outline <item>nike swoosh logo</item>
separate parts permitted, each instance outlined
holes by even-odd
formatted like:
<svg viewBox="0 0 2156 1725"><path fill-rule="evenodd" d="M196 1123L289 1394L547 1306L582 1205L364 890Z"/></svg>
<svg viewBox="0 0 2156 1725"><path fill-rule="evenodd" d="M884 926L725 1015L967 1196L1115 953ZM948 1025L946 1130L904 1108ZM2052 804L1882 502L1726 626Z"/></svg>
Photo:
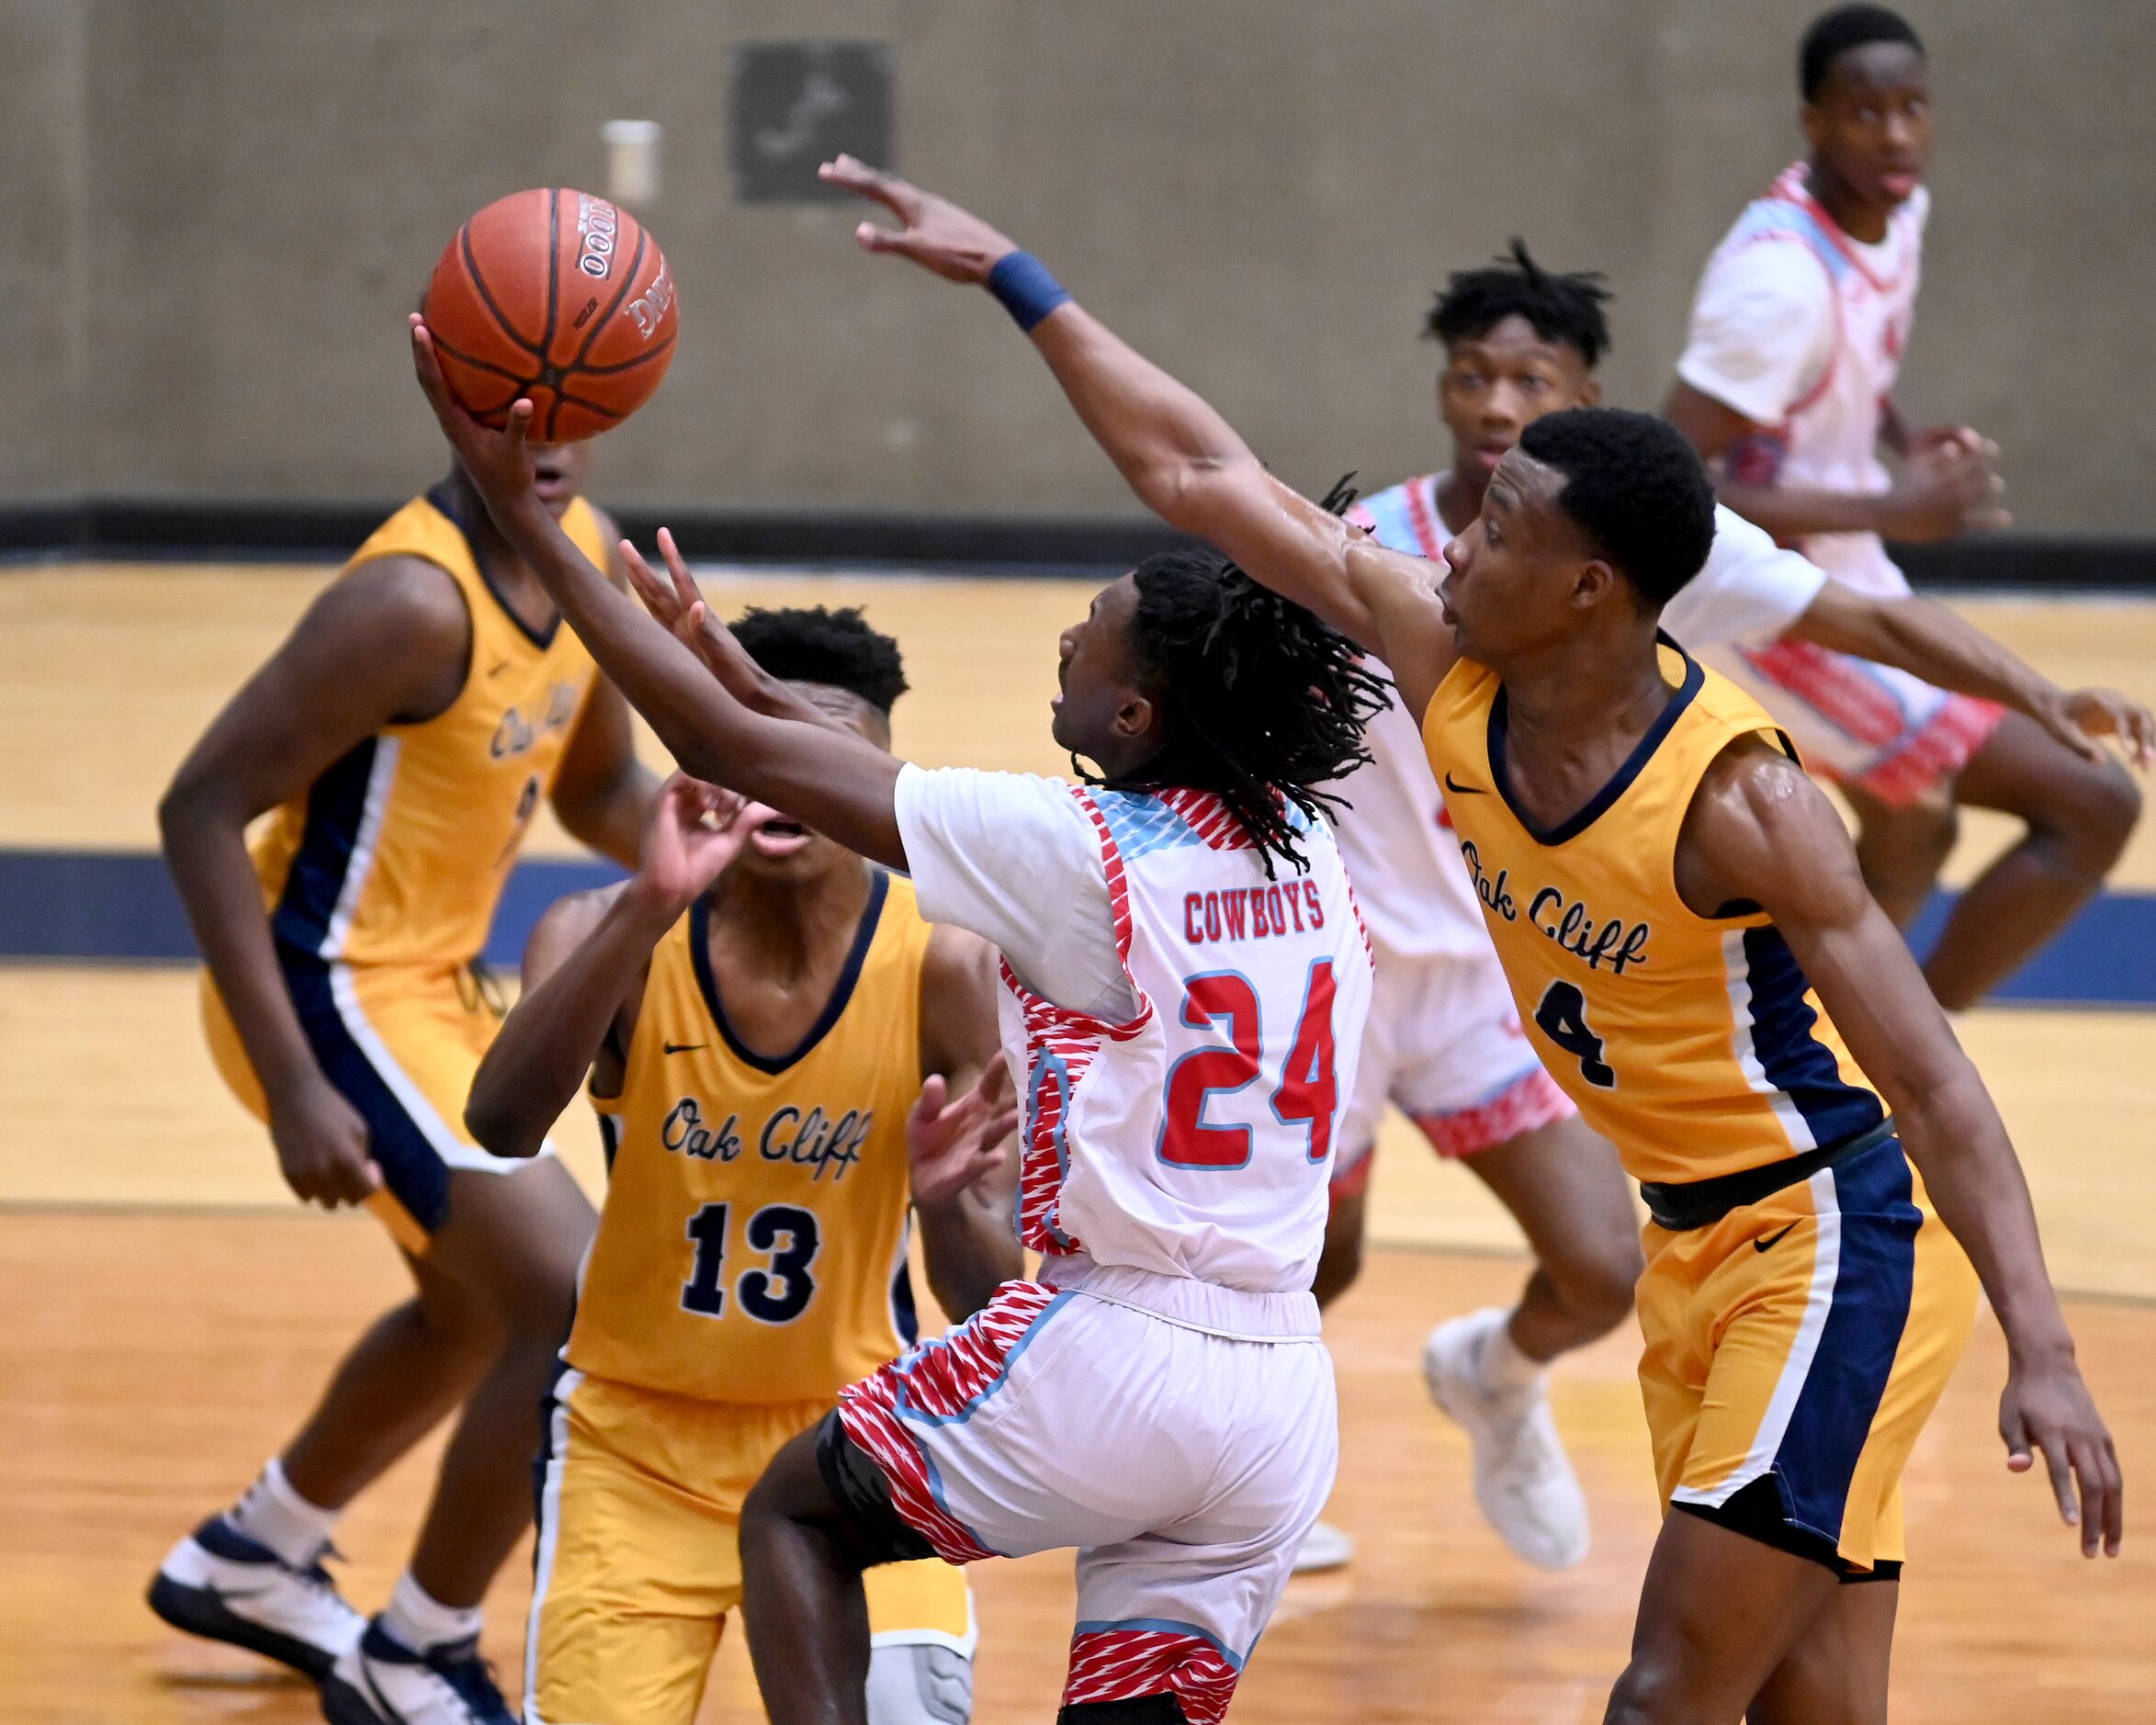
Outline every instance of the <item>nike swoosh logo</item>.
<svg viewBox="0 0 2156 1725"><path fill-rule="evenodd" d="M503 671L510 668L511 661L504 660L491 666L487 674L491 678L500 675Z"/></svg>
<svg viewBox="0 0 2156 1725"><path fill-rule="evenodd" d="M1755 1252L1765 1253L1789 1235L1798 1223L1792 1223L1772 1236L1754 1240L1752 1244Z"/></svg>
<svg viewBox="0 0 2156 1725"><path fill-rule="evenodd" d="M705 1048L706 1044L679 1044L666 1042L662 1046L664 1054L671 1055L681 1053L699 1051Z"/></svg>
<svg viewBox="0 0 2156 1725"><path fill-rule="evenodd" d="M1476 787L1467 786L1457 783L1448 770L1444 776L1443 786L1447 791L1461 794L1487 794L1486 787Z"/></svg>

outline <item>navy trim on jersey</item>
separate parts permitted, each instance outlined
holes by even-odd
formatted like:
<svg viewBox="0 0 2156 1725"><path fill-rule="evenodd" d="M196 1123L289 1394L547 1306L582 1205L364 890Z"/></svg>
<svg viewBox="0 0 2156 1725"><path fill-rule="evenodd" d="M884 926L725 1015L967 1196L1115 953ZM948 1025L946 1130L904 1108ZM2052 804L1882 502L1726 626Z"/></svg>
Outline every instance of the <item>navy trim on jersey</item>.
<svg viewBox="0 0 2156 1725"><path fill-rule="evenodd" d="M726 1046L737 1058L758 1071L772 1075L782 1073L807 1056L835 1026L850 1002L877 929L888 892L889 877L882 869L871 867L871 890L843 968L821 1013L799 1043L786 1054L773 1060L757 1054L740 1043L727 1017L709 960L707 903L701 896L691 908L689 939L694 975L712 1020Z"/></svg>
<svg viewBox="0 0 2156 1725"><path fill-rule="evenodd" d="M432 1235L447 1219L450 1170L420 1127L410 1116L346 1025L333 996L329 963L288 947L278 950L279 966L303 1032L324 1076L366 1121L369 1135L369 1155L381 1171L385 1186L423 1229Z"/></svg>
<svg viewBox="0 0 2156 1725"><path fill-rule="evenodd" d="M916 1301L908 1263L901 1261L895 1275L890 1292L892 1311L898 1337L909 1348L920 1341L920 1326Z"/></svg>
<svg viewBox="0 0 2156 1725"><path fill-rule="evenodd" d="M1915 1242L1924 1219L1913 1202L1910 1167L1898 1139L1889 1137L1873 1149L1829 1170L1838 1218L1838 1261L1830 1306L1809 1368L1772 1467L1789 1521L1831 1539L1838 1539L1852 1479L1883 1397L1909 1314L1913 1292Z"/></svg>
<svg viewBox="0 0 2156 1725"><path fill-rule="evenodd" d="M525 638L543 650L550 648L562 624L562 614L557 606L552 620L544 630L534 630L508 602L495 583L474 542L473 528L476 524L465 507L465 502L452 483L446 479L425 492L426 501L459 532L466 541L467 551L481 582L501 611Z"/></svg>
<svg viewBox="0 0 2156 1725"><path fill-rule="evenodd" d="M1507 693L1501 682L1493 700L1487 720L1486 749L1494 784L1522 829L1541 845L1552 846L1565 842L1587 829L1628 790L1701 689L1705 681L1703 668L1666 634L1657 630L1657 643L1676 650L1686 668L1685 680L1612 777L1572 816L1547 830L1538 826L1514 796L1504 760L1508 729Z"/></svg>
<svg viewBox="0 0 2156 1725"><path fill-rule="evenodd" d="M1814 1034L1820 1017L1806 998L1810 982L1779 930L1770 924L1744 930L1743 940L1749 992L1753 1048L1765 1078L1789 1096L1811 1131L1816 1146L1827 1147L1878 1127L1886 1118L1882 1100L1870 1089L1854 1086L1844 1080L1834 1055Z"/></svg>
<svg viewBox="0 0 2156 1725"><path fill-rule="evenodd" d="M379 741L378 736L365 738L322 773L308 790L300 842L293 856L271 923L273 934L284 945L311 953L319 953L333 917L356 849Z"/></svg>

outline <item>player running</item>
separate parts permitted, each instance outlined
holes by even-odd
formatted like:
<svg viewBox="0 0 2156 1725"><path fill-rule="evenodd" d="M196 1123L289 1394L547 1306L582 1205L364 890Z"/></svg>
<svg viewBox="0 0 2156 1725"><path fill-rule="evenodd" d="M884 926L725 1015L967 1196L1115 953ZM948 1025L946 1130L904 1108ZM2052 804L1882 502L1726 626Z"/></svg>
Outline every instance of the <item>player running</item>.
<svg viewBox="0 0 2156 1725"><path fill-rule="evenodd" d="M502 1156L530 1156L588 1073L608 1149L609 1182L547 1426L525 1688L526 1722L691 1725L726 1618L742 1598L738 1532L741 1502L779 1445L828 1414L839 1391L918 1339L907 1260L909 1177L938 1302L962 1319L1024 1268L1009 1219L1016 1164L1004 1146L1017 1122L998 1044L993 955L976 936L921 920L911 885L762 806L677 777L662 792L638 874L626 884L563 898L541 919L525 954L525 988L477 1074L468 1115L480 1140ZM869 1719L876 1725L962 1725L970 1715L975 1625L962 1573L932 1562L880 1569L870 1579ZM897 647L852 610L751 611L735 636L754 664L847 731L887 750L889 709L906 686Z"/></svg>
<svg viewBox="0 0 2156 1725"><path fill-rule="evenodd" d="M1422 733L1516 1002L1550 1071L1642 1183L1654 1220L1643 1235L1642 1384L1667 1516L1650 1562L1629 1666L1608 1709L1611 1721L1854 1721L1882 1717L1902 1546L1901 1471L1969 1333L1979 1277L2009 1341L2000 1427L2015 1470L2042 1450L2060 1511L2090 1556L2121 1539L2118 1465L2047 1277L2026 1189L2003 1125L1900 937L1864 886L1841 820L1764 712L1658 630L1658 612L1705 562L1715 533L1713 495L1692 451L1664 421L1597 408L1544 416L1494 466L1479 515L1445 550L1449 573L1377 545L1273 479L1216 412L1078 308L1033 257L955 206L843 159L824 173L891 209L902 230L860 229L861 242L960 281L985 282L1017 313L1083 421L1146 504L1327 619L1385 662Z"/></svg>
<svg viewBox="0 0 2156 1725"><path fill-rule="evenodd" d="M435 410L504 530L540 570L567 615L689 772L713 778L914 879L922 915L976 930L1003 952L1002 1035L1025 1104L1019 1212L1022 1240L1044 1256L1039 1280L1008 1282L966 1325L843 1391L837 1413L782 1449L744 1509L741 1534L745 1623L766 1707L778 1723L864 1719L870 1643L862 1572L894 1559L973 1560L1076 1545L1078 1606L1062 1717L1072 1721L1218 1719L1285 1584L1295 1550L1330 1488L1338 1452L1334 1382L1312 1295L1339 1095L1351 1083L1371 986L1368 949L1316 787L1353 764L1375 690L1346 640L1207 553L1168 553L1109 584L1063 637L1054 737L1101 771L1087 786L1010 773L921 770L836 728L713 631L700 659L611 586L536 502L517 410L508 434L487 432L453 403L415 318L415 360Z"/></svg>
<svg viewBox="0 0 2156 1725"><path fill-rule="evenodd" d="M1478 1503L1517 1553L1549 1565L1586 1555L1587 1509L1557 1438L1540 1381L1548 1360L1611 1329L1629 1310L1641 1263L1631 1205L1614 1151L1582 1125L1526 1042L1413 724L1394 699L1367 732L1373 761L1340 787L1350 806L1338 829L1379 958L1377 991L1356 1095L1346 1115L1318 1294L1323 1302L1350 1284L1359 1267L1370 1148L1389 1097L1443 1154L1462 1156L1518 1219L1538 1259L1521 1300L1509 1313L1492 1307L1440 1325L1426 1344L1423 1368L1434 1399L1473 1435ZM2064 692L1945 608L1905 592L1874 597L1838 581L1721 506L1707 566L1665 606L1664 628L1718 669L1779 640L1811 642L1900 668L1936 685L2003 702L2029 716L2062 745L2100 759L2094 738L2116 732L2145 761L2156 736L2156 716L2109 690ZM1495 465L1541 415L1599 401L1595 368L1611 343L1597 277L1545 271L1517 241L1509 260L1454 275L1431 309L1426 332L1444 348L1436 401L1452 446L1451 467L1381 490L1348 515L1391 547L1432 558L1478 515ZM1337 1560L1347 1539L1320 1523L1305 1548L1304 1565L1327 1535Z"/></svg>
<svg viewBox="0 0 2156 1725"><path fill-rule="evenodd" d="M428 1725L502 1724L511 1718L475 1650L484 1590L531 1516L528 1462L593 1214L576 1182L554 1156L505 1161L479 1145L462 1125L468 1086L500 1016L475 962L532 814L547 796L572 835L633 865L655 787L634 756L627 708L486 514L461 468L379 527L198 743L160 806L165 853L208 965L203 1004L212 1054L236 1096L267 1123L286 1180L304 1201L373 1208L407 1257L417 1291L370 1328L339 1366L313 1415L229 1512L210 1516L169 1554L149 1589L152 1607L176 1628L257 1651L321 1680L337 1664L349 1687L369 1683L386 1705L358 1718ZM462 1407L410 1566L370 1630L320 1566L343 1507L451 1411ZM588 444L536 451L541 505L593 557L604 558L612 524L581 496ZM249 853L245 828L275 810Z"/></svg>
<svg viewBox="0 0 2156 1725"><path fill-rule="evenodd" d="M1744 210L1707 265L1665 413L1720 469L1721 498L1859 592L1891 598L1908 592L1880 537L1928 541L2004 521L1991 445L1968 428L1910 429L1891 399L1912 321L1928 198L1920 182L1932 147L1931 103L1925 51L1909 24L1881 6L1848 6L1823 16L1805 35L1799 60L1803 123L1812 152ZM1970 1006L2027 960L2099 890L2139 817L2139 792L2116 762L2067 747L2026 718L1852 660L1840 642L1797 639L1750 648L1730 669L1847 794L1862 821L1857 854L1875 896L1904 927L1921 908L1955 840L1955 804L2002 809L2027 829L1963 894L1924 969L1949 1010ZM1877 455L1882 440L1902 460L1892 479Z"/></svg>

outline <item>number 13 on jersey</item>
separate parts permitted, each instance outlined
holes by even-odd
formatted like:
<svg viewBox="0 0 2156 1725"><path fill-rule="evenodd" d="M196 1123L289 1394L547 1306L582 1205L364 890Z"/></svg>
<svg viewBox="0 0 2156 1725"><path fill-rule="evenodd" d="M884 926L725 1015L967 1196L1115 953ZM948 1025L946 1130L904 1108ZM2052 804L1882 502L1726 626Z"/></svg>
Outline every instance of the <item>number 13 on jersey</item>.
<svg viewBox="0 0 2156 1725"><path fill-rule="evenodd" d="M1230 1046L1209 1044L1181 1054L1168 1072L1157 1154L1160 1162L1177 1167L1232 1169L1249 1164L1255 1136L1249 1124L1216 1124L1205 1119L1210 1099L1241 1092L1259 1079L1262 1070L1262 1012L1256 987L1240 972L1223 970L1186 977L1179 1020L1193 1030L1224 1026ZM1304 1128L1307 1161L1321 1164L1330 1156L1338 1101L1333 1012L1337 983L1330 957L1311 964L1292 1044L1282 1063L1270 1103L1276 1121Z"/></svg>

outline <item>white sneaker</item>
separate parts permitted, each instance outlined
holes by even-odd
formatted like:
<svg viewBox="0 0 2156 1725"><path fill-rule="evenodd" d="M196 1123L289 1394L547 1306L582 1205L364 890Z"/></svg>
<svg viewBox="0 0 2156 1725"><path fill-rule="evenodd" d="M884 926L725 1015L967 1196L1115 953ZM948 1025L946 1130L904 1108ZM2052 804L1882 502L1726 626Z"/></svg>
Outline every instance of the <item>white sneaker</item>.
<svg viewBox="0 0 2156 1725"><path fill-rule="evenodd" d="M357 1644L342 1655L320 1689L322 1712L331 1725L518 1725L477 1649L477 1635L419 1653L405 1647L384 1629L378 1618L369 1622Z"/></svg>
<svg viewBox="0 0 2156 1725"><path fill-rule="evenodd" d="M1292 1573L1302 1574L1325 1572L1344 1567L1351 1561L1355 1549L1354 1539L1337 1527L1321 1521L1314 1524L1304 1537L1292 1565Z"/></svg>
<svg viewBox="0 0 2156 1725"><path fill-rule="evenodd" d="M1586 1499L1559 1438L1541 1379L1522 1390L1493 1393L1484 1384L1480 1365L1486 1343L1509 1315L1498 1308L1487 1308L1439 1325L1427 1339L1421 1359L1426 1383L1433 1403L1465 1428L1472 1441L1476 1500L1485 1518L1518 1557L1542 1569L1561 1569L1579 1563L1589 1552L1591 1539Z"/></svg>
<svg viewBox="0 0 2156 1725"><path fill-rule="evenodd" d="M358 1642L367 1619L344 1600L319 1562L303 1569L286 1564L275 1552L238 1531L223 1515L212 1516L174 1548L153 1578L146 1596L151 1608L164 1621L187 1633L236 1645L287 1664L320 1682L340 1656Z"/></svg>

